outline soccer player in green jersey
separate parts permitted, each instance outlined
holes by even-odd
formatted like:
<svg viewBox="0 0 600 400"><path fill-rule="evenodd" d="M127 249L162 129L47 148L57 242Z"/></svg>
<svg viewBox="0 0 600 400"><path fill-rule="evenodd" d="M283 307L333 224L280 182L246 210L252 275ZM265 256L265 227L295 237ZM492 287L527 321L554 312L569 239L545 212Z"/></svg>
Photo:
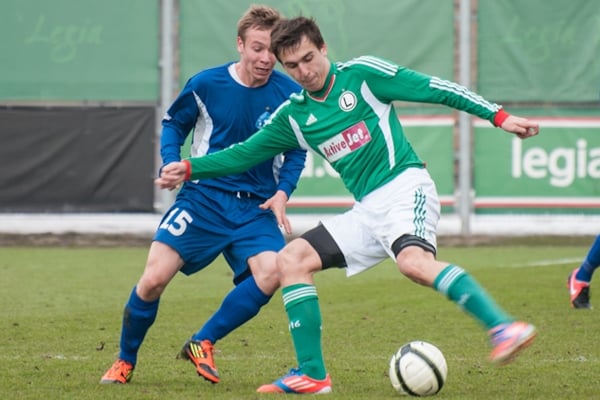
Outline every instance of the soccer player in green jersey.
<svg viewBox="0 0 600 400"><path fill-rule="evenodd" d="M442 104L477 116L521 138L533 136L540 131L537 123L509 114L499 106L452 82L429 76L372 56L360 57L344 63L332 63L327 56L327 47L316 23L312 18L299 17L282 21L272 32L271 48L284 69L303 87L302 92L293 95L278 108L267 125L246 141L219 152L167 165L156 183L162 188L173 188L186 179L200 179L242 172L261 161L293 148L309 150L326 159L339 174L356 201L351 210L323 221L317 226L287 244L277 255L283 298L299 367L272 383L259 387L257 392L302 393L327 393L331 391L331 379L325 367L321 346L321 315L313 276L317 271L341 266L351 276L374 266L388 257L394 258L400 272L415 282L440 292L477 320L488 331L493 348L489 361L503 365L534 340L537 330L530 323L517 321L494 301L469 273L459 266L436 259L436 230L440 214L438 194L424 164L406 138L392 102L396 100Z"/></svg>

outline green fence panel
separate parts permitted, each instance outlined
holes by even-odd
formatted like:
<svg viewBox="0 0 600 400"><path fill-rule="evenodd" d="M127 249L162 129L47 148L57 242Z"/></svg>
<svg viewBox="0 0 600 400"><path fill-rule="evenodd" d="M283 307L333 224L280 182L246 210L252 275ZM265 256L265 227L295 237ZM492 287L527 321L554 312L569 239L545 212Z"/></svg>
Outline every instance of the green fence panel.
<svg viewBox="0 0 600 400"><path fill-rule="evenodd" d="M600 0L503 0L499 1L479 1L478 24L478 91L486 97L498 101L590 102L598 102L600 96Z"/></svg>
<svg viewBox="0 0 600 400"><path fill-rule="evenodd" d="M3 0L0 16L0 100L49 101L53 100L80 101L90 100L95 101L156 101L159 96L159 72L158 68L159 42L159 1L133 0L74 1L70 0Z"/></svg>
<svg viewBox="0 0 600 400"><path fill-rule="evenodd" d="M448 125L436 126L415 126L405 126L406 135L416 151L426 163L429 172L436 184L437 189L439 196L453 196L455 188L454 181L455 180L454 173L453 127Z"/></svg>
<svg viewBox="0 0 600 400"><path fill-rule="evenodd" d="M454 10L452 1L427 0L380 0L374 3L361 0L273 0L268 3L288 17L299 15L314 17L319 24L328 47L328 52L332 61L344 61L362 55L374 55L386 58L399 64L447 79L453 79L454 25ZM180 59L181 67L180 84L183 85L188 78L200 70L239 58L236 50L237 22L242 13L253 3L247 0L214 1L198 0L187 0L180 3Z"/></svg>

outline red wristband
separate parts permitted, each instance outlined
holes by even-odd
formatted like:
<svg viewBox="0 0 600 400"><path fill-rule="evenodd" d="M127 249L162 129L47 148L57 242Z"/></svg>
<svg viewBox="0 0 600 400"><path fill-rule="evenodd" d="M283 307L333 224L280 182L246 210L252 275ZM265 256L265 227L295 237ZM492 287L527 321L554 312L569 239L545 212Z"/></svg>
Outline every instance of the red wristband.
<svg viewBox="0 0 600 400"><path fill-rule="evenodd" d="M186 171L185 175L184 180L189 180L191 176L192 170L191 162L187 159L186 159L182 161L184 163L186 167Z"/></svg>
<svg viewBox="0 0 600 400"><path fill-rule="evenodd" d="M501 127L501 126L504 122L504 121L511 115L502 109L500 109L495 115L493 119L493 124L497 127Z"/></svg>

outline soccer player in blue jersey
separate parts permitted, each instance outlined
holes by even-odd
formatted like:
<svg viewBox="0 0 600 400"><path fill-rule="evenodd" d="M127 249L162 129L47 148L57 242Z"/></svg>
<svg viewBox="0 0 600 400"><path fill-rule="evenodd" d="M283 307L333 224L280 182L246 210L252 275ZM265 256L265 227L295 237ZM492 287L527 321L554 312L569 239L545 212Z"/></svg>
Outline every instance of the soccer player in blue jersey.
<svg viewBox="0 0 600 400"><path fill-rule="evenodd" d="M590 300L590 285L594 272L600 265L600 235L598 235L589 250L586 257L583 261L581 265L577 268L569 275L567 285L569 290L571 307L578 309L591 309L592 307Z"/></svg>
<svg viewBox="0 0 600 400"><path fill-rule="evenodd" d="M186 182L179 192L173 205L164 215L151 244L144 272L131 293L123 314L119 357L101 379L101 383L127 383L131 378L144 337L156 318L161 294L178 271L188 275L201 271L222 253L231 268L235 286L205 325L184 344L179 357L192 361L198 374L214 384L220 380L213 356L213 344L255 316L279 287L276 253L286 244L280 226L291 234L291 228L285 212L286 203L295 188L304 165L306 152L297 148L271 157L242 173L207 180ZM261 127L281 103L301 87L282 73L273 70L276 60L270 49L270 32L281 15L272 7L253 5L238 21L237 49L240 55L240 60L205 70L191 77L162 120L161 151L163 168L181 159L180 152L188 134L192 133L191 155L198 156L215 152L245 140Z"/></svg>
<svg viewBox="0 0 600 400"><path fill-rule="evenodd" d="M532 324L518 320L502 309L468 272L459 266L436 258L437 247L436 230L440 215L440 202L435 186L422 161L405 136L393 103L397 100L441 104L475 115L523 139L539 134L539 125L527 119L511 115L497 105L455 83L420 73L374 56L364 56L342 63L332 63L327 56L327 47L316 23L311 18L299 17L281 21L272 32L271 46L282 66L303 87L303 91L290 97L262 129L243 143L216 153L167 165L156 182L160 187L169 189L188 179L204 179L242 171L279 152L296 148L308 149L329 161L357 202L348 212L325 219L316 227L290 242L278 253L277 263L281 273L282 295L299 366L275 381L258 388L258 392L293 393L329 393L332 389L331 379L326 369L321 347L321 316L314 276L318 271L342 266L349 277L362 272L389 258L394 260L400 272L416 283L431 288L445 296L478 321L488 333L492 347L489 359L496 364L508 363L535 339L537 332Z"/></svg>

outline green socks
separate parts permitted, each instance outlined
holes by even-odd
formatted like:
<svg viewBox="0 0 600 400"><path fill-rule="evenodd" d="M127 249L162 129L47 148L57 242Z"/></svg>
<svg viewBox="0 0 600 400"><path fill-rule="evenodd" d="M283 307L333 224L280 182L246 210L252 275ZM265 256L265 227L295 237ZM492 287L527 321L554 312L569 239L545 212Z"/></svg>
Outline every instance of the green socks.
<svg viewBox="0 0 600 400"><path fill-rule="evenodd" d="M314 379L325 379L326 374L321 345L321 326L322 322L316 289L314 285L302 284L297 284L282 288L283 302L288 315L290 331L296 352L298 366L302 372ZM466 272L462 268L449 264L436 278L433 285L434 289L443 294L481 322L488 330L502 323L512 322L513 318L504 312L477 282Z"/></svg>
<svg viewBox="0 0 600 400"><path fill-rule="evenodd" d="M322 322L316 289L314 285L301 284L297 284L282 288L283 301L289 320L289 327L296 352L298 366L303 373L314 379L323 380L326 376L326 372L322 353L321 342L321 326Z"/></svg>
<svg viewBox="0 0 600 400"><path fill-rule="evenodd" d="M454 265L448 265L436 278L433 285L434 289L441 293L445 294L448 298L477 319L489 330L501 323L512 322L513 318L504 312L477 282L465 271L461 268Z"/></svg>

